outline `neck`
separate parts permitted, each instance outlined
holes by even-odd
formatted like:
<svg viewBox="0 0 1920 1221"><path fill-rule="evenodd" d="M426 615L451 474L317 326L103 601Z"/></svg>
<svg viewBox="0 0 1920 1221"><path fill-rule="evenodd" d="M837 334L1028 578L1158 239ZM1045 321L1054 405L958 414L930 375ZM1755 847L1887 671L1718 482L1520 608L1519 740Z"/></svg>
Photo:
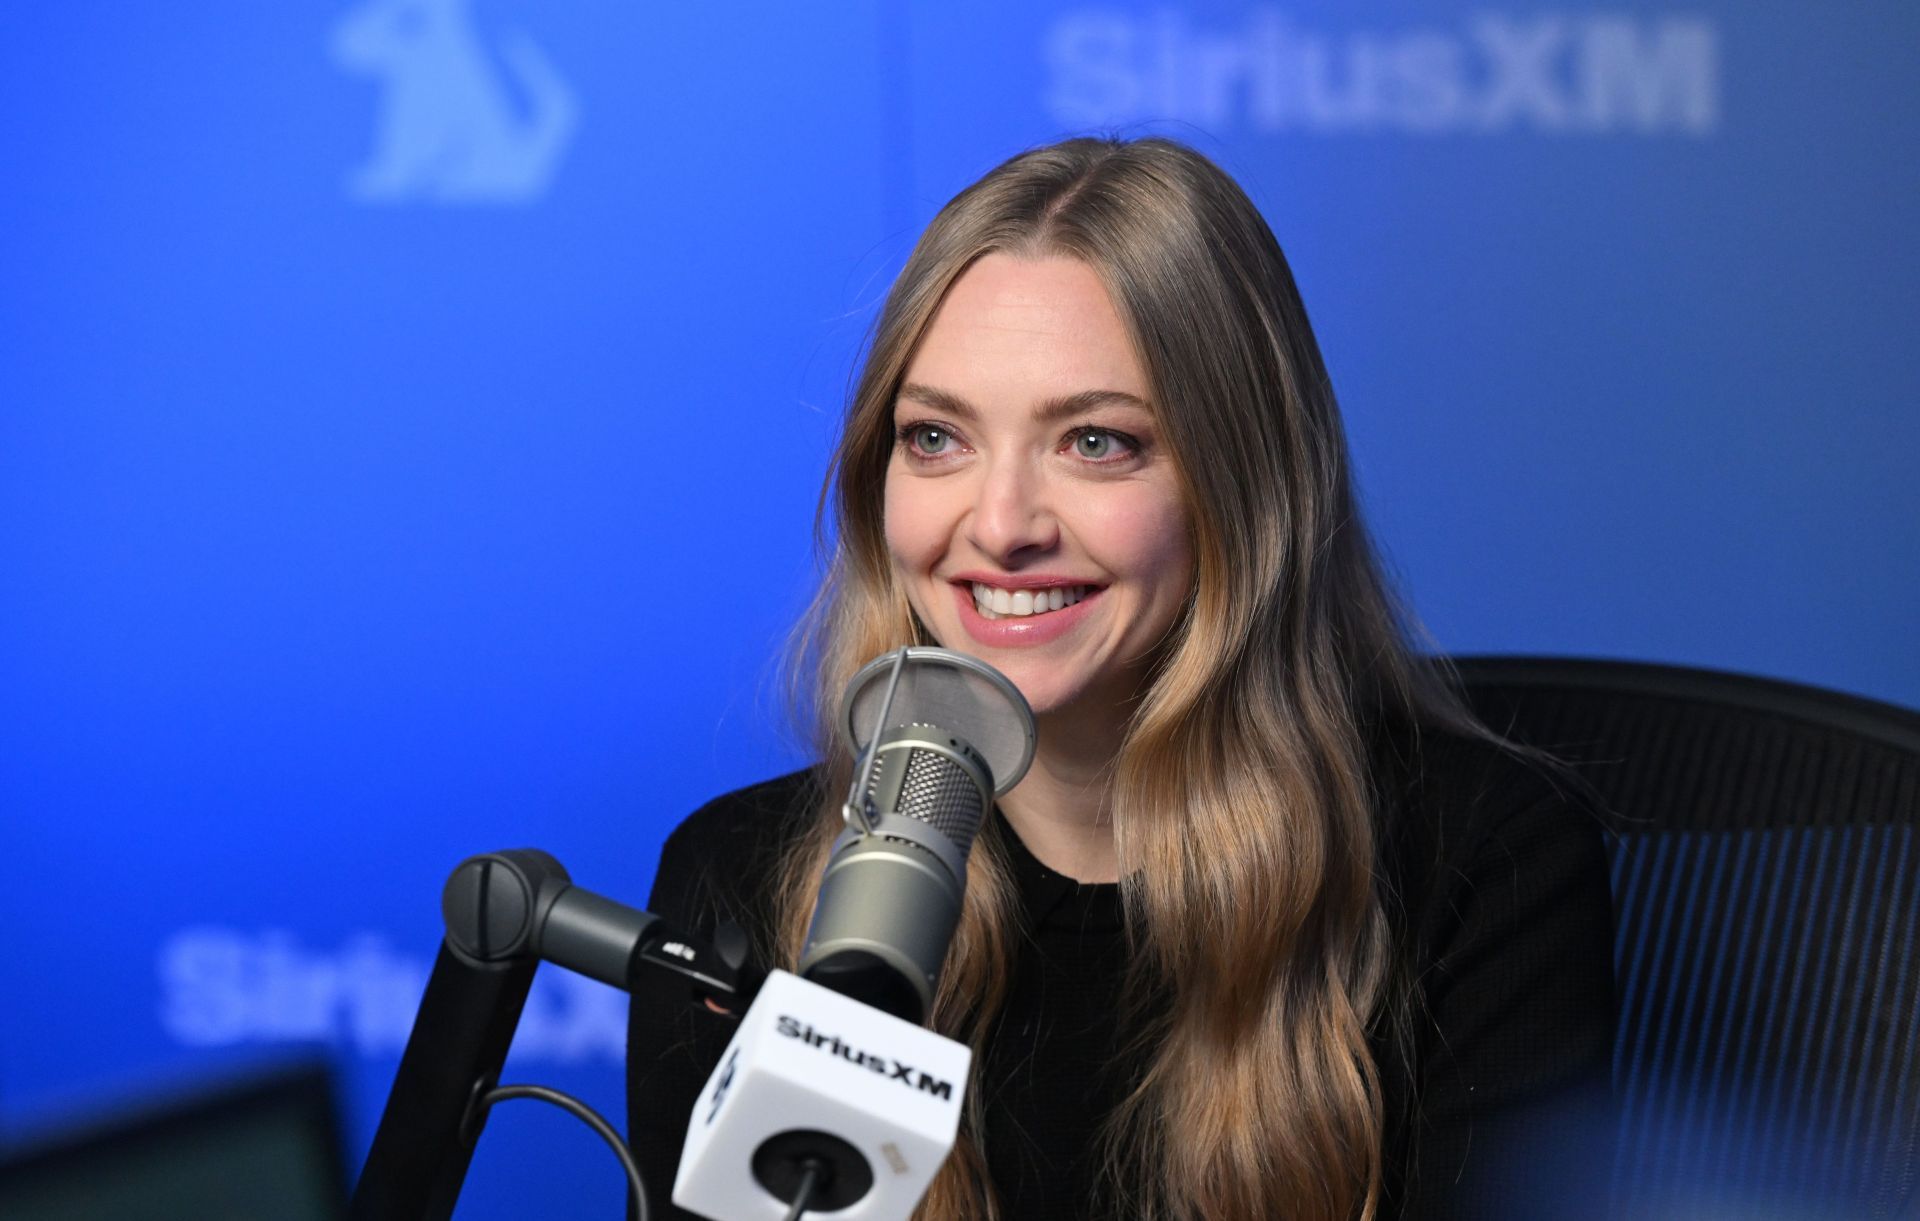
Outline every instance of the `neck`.
<svg viewBox="0 0 1920 1221"><path fill-rule="evenodd" d="M1037 746L1032 764L1018 785L998 801L1001 811L1032 855L1052 871L1081 882L1100 883L1118 881L1119 871L1113 836L1111 802L1113 765L1125 723L1124 715L1113 717L1108 724L1090 725L1086 717L1056 715L1037 718Z"/></svg>

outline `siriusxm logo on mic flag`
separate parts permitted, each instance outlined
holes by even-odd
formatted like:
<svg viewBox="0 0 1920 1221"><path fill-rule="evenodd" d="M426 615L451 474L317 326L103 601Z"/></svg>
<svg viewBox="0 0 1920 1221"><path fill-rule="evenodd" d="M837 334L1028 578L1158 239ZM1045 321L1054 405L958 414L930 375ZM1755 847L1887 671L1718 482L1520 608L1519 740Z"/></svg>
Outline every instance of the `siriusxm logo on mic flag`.
<svg viewBox="0 0 1920 1221"><path fill-rule="evenodd" d="M848 1149L871 1171L871 1188L832 1214L840 1221L882 1221L909 1216L953 1145L972 1056L968 1047L790 974L777 970L767 979L696 1103L673 1192L674 1204L712 1218L781 1217L786 1211L757 1176L767 1148L818 1137Z"/></svg>
<svg viewBox="0 0 1920 1221"><path fill-rule="evenodd" d="M916 1070L910 1065L874 1052L857 1050L839 1037L818 1032L812 1025L787 1015L781 1015L777 1020L777 1032L785 1037L799 1040L809 1046L819 1048L856 1066L887 1075L888 1079L946 1098L952 1096L952 1082Z"/></svg>

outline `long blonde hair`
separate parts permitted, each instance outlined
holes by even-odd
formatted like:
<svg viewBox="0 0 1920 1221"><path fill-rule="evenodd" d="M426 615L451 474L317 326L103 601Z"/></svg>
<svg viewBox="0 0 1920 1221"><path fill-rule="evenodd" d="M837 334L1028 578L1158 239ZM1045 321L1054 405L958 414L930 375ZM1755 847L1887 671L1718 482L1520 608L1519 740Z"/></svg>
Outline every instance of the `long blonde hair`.
<svg viewBox="0 0 1920 1221"><path fill-rule="evenodd" d="M1370 1218L1381 1201L1383 1100L1367 1037L1388 993L1389 932L1376 880L1376 796L1369 784L1368 731L1382 720L1453 720L1447 690L1414 656L1357 514L1339 412L1288 265L1270 230L1241 188L1202 155L1170 141L1077 139L1015 156L952 200L929 225L887 298L852 398L822 505L829 537L827 575L798 637L827 795L844 793L852 766L827 719L854 670L877 653L925 638L890 567L881 516L895 398L916 345L953 282L985 253L1079 258L1097 272L1131 334L1192 516L1195 591L1136 708L1115 762L1112 816L1132 953L1130 1033L1146 1066L1102 1137L1115 1181L1140 1215L1173 1218ZM1005 996L1020 914L1003 843L989 832L974 847L964 913L939 989L931 1026L982 1051ZM790 855L774 901L774 953L789 967L798 953L839 813L829 800ZM980 1141L981 1115L972 1110L919 1215L944 1220L998 1215Z"/></svg>

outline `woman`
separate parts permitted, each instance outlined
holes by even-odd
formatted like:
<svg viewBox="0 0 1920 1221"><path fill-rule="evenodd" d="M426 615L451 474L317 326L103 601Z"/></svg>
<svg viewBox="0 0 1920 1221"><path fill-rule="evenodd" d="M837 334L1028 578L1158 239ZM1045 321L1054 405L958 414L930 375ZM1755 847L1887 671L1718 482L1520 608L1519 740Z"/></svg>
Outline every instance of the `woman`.
<svg viewBox="0 0 1920 1221"><path fill-rule="evenodd" d="M961 1140L922 1207L928 1218L1146 1215L1187 1218L1475 1216L1522 1208L1530 1137L1603 1078L1611 1030L1608 890L1598 831L1535 769L1480 729L1405 640L1355 507L1337 406L1283 253L1245 193L1201 155L1169 141L1074 140L1012 158L952 201L929 226L889 295L852 400L831 481L832 562L804 636L822 764L718 800L682 824L663 852L652 909L702 925L732 919L758 934L767 962L790 965L801 943L852 765L826 720L857 667L903 642L935 643L983 657L1022 688L1040 727L1035 761L975 843L965 909L930 1024L977 1049ZM728 1036L725 1021L636 1000L630 1069L631 1130L663 1202L693 1098Z"/></svg>

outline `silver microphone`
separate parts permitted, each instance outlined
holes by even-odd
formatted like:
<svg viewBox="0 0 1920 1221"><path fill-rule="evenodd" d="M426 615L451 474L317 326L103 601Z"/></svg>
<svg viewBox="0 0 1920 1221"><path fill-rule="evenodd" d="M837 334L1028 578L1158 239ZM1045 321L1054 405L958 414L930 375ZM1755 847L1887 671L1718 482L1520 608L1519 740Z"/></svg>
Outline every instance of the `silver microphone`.
<svg viewBox="0 0 1920 1221"><path fill-rule="evenodd" d="M842 703L840 725L859 762L844 810L848 826L833 846L798 969L801 977L906 1020L923 1024L931 1011L938 976L962 909L968 853L995 796L1010 790L1023 776L1032 759L1036 728L1028 705L1012 682L979 659L933 647L908 647L877 658L856 675Z"/></svg>

